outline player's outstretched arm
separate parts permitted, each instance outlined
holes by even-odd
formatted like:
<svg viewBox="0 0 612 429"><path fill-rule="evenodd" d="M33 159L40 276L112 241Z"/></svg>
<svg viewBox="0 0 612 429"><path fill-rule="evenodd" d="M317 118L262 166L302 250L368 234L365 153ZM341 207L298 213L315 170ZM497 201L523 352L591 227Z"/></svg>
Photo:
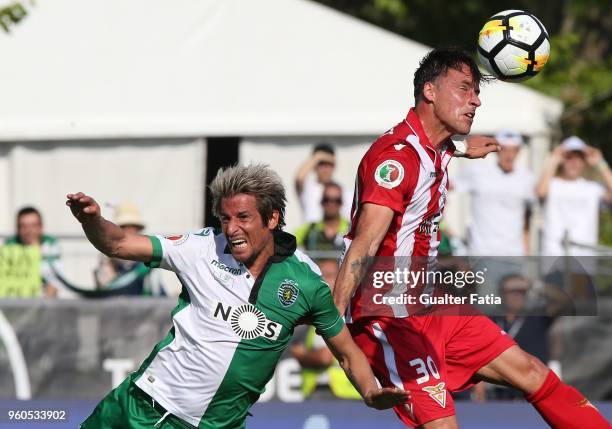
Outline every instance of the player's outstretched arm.
<svg viewBox="0 0 612 429"><path fill-rule="evenodd" d="M366 357L354 342L348 330L345 325L340 333L333 337L325 340L328 346L340 364L349 379L362 396L367 406L380 410L387 409L405 403L410 399L410 392L402 389L394 388L379 388L373 374Z"/></svg>
<svg viewBox="0 0 612 429"><path fill-rule="evenodd" d="M80 222L85 233L89 241L101 252L108 256L123 259L148 262L152 259L153 250L152 245L148 237L140 235L126 235L122 229L113 223L103 218L101 214L101 210L97 202L91 197L81 192L74 194L68 194L66 204L70 209L75 218Z"/></svg>
<svg viewBox="0 0 612 429"><path fill-rule="evenodd" d="M333 294L334 302L340 313L344 314L350 298L368 270L372 258L376 253L387 232L393 217L393 210L388 207L370 203L366 203L360 208L361 212L356 230L355 236L343 261L335 284Z"/></svg>

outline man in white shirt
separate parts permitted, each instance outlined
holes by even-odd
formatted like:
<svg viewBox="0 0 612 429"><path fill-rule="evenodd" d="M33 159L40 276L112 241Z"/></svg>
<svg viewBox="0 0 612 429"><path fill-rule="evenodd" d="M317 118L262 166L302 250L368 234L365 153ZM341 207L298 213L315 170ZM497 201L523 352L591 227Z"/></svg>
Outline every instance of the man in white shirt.
<svg viewBox="0 0 612 429"><path fill-rule="evenodd" d="M544 230L542 254L546 256L564 256L563 240L566 233L571 242L586 245L594 245L598 243L599 210L602 200L610 201L612 194L612 173L600 150L588 146L579 137L573 136L563 141L553 152L545 168L536 190L538 196L544 203ZM605 187L597 182L583 178L582 174L587 164L598 169L604 181ZM573 256L594 255L592 250L573 246L569 248L569 254Z"/></svg>
<svg viewBox="0 0 612 429"><path fill-rule="evenodd" d="M330 144L322 142L316 145L313 150L312 156L307 159L300 167L295 177L295 189L301 203L304 223L310 223L320 222L323 218L323 211L321 203L325 185L332 183L336 160L334 148ZM344 203L341 210L342 217L350 218L350 202L352 199L352 195L346 193L346 190L342 190Z"/></svg>
<svg viewBox="0 0 612 429"><path fill-rule="evenodd" d="M534 179L531 172L523 168L514 167L524 139L517 133L512 131L504 131L496 134L495 138L501 146L496 163L483 161L467 167L457 176L453 184L456 191L469 193L471 197L472 222L469 228L468 254L472 256L522 256L527 252L527 236L530 207L534 200Z"/></svg>

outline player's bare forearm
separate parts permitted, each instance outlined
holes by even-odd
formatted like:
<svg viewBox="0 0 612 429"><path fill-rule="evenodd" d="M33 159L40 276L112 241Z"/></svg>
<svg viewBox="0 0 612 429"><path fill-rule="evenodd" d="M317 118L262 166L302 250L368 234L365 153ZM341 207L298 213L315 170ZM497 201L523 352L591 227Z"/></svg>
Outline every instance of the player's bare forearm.
<svg viewBox="0 0 612 429"><path fill-rule="evenodd" d="M354 238L345 256L334 286L334 301L341 314L344 314L350 298L354 291L364 278L387 232L392 220L394 212L388 207L370 203L366 203L360 209L360 214Z"/></svg>
<svg viewBox="0 0 612 429"><path fill-rule="evenodd" d="M100 216L100 217L86 221L81 223L84 232L89 241L101 252L106 255L112 257L119 257L120 250L120 245L125 236L125 234L121 228Z"/></svg>
<svg viewBox="0 0 612 429"><path fill-rule="evenodd" d="M351 296L366 274L373 259L369 254L369 244L363 239L356 238L352 243L344 259L334 286L333 294L334 302L340 313L344 314Z"/></svg>
<svg viewBox="0 0 612 429"><path fill-rule="evenodd" d="M364 399L373 392L378 389L371 369L363 353L358 348L350 354L338 354L337 359L340 365L351 382L359 392Z"/></svg>
<svg viewBox="0 0 612 429"><path fill-rule="evenodd" d="M66 204L70 208L73 215L81 224L84 232L89 241L101 252L108 256L123 259L147 262L151 260L153 250L150 241L147 237L138 235L126 235L120 227L102 217L100 208L96 201L91 197L80 192L75 194L68 194Z"/></svg>
<svg viewBox="0 0 612 429"><path fill-rule="evenodd" d="M345 326L342 331L336 336L326 340L329 347L343 369L348 378L361 395L367 406L378 409L387 409L406 402L409 400L410 396L409 392L400 389L390 388L379 388L375 380L374 375L364 354L353 341L347 328Z"/></svg>

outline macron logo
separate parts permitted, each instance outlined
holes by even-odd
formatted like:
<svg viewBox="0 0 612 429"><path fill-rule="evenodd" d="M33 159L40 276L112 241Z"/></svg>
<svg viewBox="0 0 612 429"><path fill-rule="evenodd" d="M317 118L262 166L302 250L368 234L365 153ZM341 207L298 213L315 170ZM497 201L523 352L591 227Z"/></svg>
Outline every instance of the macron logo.
<svg viewBox="0 0 612 429"><path fill-rule="evenodd" d="M225 264L220 262L217 260L213 259L212 261L211 259L211 264L216 267L222 271L228 272L231 274L235 276L241 275L242 273L241 269L237 268L230 267Z"/></svg>
<svg viewBox="0 0 612 429"><path fill-rule="evenodd" d="M398 152L400 150L407 146L404 144L395 144L394 147Z"/></svg>

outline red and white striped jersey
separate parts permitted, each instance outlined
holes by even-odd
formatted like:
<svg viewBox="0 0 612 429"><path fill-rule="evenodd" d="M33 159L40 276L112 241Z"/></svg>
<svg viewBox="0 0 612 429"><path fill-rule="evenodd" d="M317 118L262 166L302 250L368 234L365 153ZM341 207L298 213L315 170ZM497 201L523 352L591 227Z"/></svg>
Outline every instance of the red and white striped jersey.
<svg viewBox="0 0 612 429"><path fill-rule="evenodd" d="M421 260L435 259L440 241L439 225L442 215L447 194L448 184L447 166L453 155L455 147L450 139L436 148L429 141L415 112L412 108L406 118L375 141L363 157L358 168L351 217L352 228L345 237L345 252L349 248L358 224L361 208L366 202L386 206L394 210L394 215L389 228L377 252L376 257L417 257ZM351 302L351 313L354 319L359 312L359 300L360 294L357 290ZM395 316L402 316L396 312Z"/></svg>

